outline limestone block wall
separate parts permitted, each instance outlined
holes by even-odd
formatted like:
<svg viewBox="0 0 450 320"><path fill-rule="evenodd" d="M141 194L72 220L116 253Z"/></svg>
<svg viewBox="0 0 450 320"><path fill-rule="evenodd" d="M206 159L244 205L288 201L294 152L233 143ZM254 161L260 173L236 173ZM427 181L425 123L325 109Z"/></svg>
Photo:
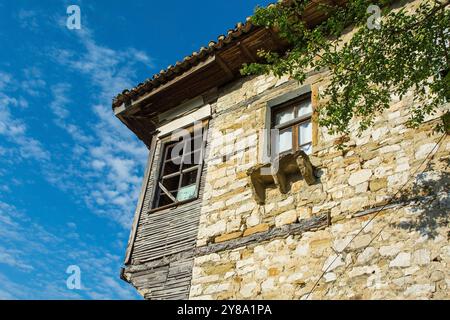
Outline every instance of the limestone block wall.
<svg viewBox="0 0 450 320"><path fill-rule="evenodd" d="M337 137L328 135L325 129L315 126L313 153L310 157L319 180L312 186L301 180L295 182L287 194L283 194L276 188L267 189L265 205L258 205L253 197L246 171L260 162L261 138L259 131L265 127L267 101L298 88L299 84L286 78L280 79L268 76L244 79L223 89L213 107L212 130L203 198L190 295L192 299L243 298L304 298L329 264L366 222L376 215L372 223L358 236L329 269L310 298L450 298L450 282L449 263L450 255L448 218L450 210L449 189L450 138L446 137L441 143L439 149L435 147L441 135L433 131L438 115L431 117L418 129L407 128L406 124L412 100L408 95L401 100L393 96L391 108L377 118L373 128L359 135L353 127L345 149L339 151L335 146ZM314 106L320 105L317 96L327 82L327 73L311 75L307 81L311 88ZM428 166L419 167L433 148L436 153ZM407 186L401 193L396 193L407 182Z"/></svg>
<svg viewBox="0 0 450 320"><path fill-rule="evenodd" d="M450 247L448 241L447 229L443 226L436 228L432 235L422 232L420 227L425 209L417 210L414 205L401 208L384 211L382 216L373 221L360 236L356 238L345 253L332 264L310 298L317 299L415 299L423 298L449 299L450 274L448 266L450 262ZM338 250L347 244L350 238L356 234L367 221L369 217L362 217L347 220L343 220L323 230L273 240L199 257L195 260L195 264L190 294L193 299L305 299L320 275L337 256L333 249ZM372 244L371 239L380 232L382 232ZM394 215L396 223L389 221Z"/></svg>

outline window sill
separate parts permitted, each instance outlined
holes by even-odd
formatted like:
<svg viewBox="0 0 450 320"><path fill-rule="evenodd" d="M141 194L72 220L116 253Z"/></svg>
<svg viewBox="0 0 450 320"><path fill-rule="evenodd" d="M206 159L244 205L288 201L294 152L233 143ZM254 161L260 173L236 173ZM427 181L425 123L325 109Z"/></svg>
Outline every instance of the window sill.
<svg viewBox="0 0 450 320"><path fill-rule="evenodd" d="M296 177L304 179L307 184L311 185L316 183L316 178L314 172L314 168L307 154L302 151L297 151L280 154L277 160L279 165L277 171L272 171L270 175L263 175L261 172L262 168L272 170L270 163L257 165L251 168L246 172L250 179L255 200L260 204L264 204L266 196L265 197L266 190L269 186L274 185L284 194L289 192L291 186Z"/></svg>
<svg viewBox="0 0 450 320"><path fill-rule="evenodd" d="M150 214L168 209L171 209L179 206L182 205L198 200L198 196L190 199L177 202L160 207L156 208L154 208L148 211L148 214Z"/></svg>

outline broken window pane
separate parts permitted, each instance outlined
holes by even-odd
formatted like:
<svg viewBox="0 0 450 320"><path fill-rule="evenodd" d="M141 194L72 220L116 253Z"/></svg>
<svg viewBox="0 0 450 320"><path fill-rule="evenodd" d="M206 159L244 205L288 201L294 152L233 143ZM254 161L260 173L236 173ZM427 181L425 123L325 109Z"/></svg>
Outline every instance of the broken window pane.
<svg viewBox="0 0 450 320"><path fill-rule="evenodd" d="M180 170L180 165L175 163L177 162L170 159L166 161L164 165L164 171L163 176L166 176L173 173L181 171Z"/></svg>
<svg viewBox="0 0 450 320"><path fill-rule="evenodd" d="M183 170L193 167L200 164L201 162L201 150L197 150L189 154L187 154L184 156L183 165Z"/></svg>
<svg viewBox="0 0 450 320"><path fill-rule="evenodd" d="M187 129L191 133L180 137L179 141L168 141L162 146L161 159L161 170L155 186L156 190L153 202L153 209L168 205L175 204L180 201L189 200L195 198L197 194L197 190L199 186L199 171L201 168L204 144L204 128L195 135L193 130Z"/></svg>
<svg viewBox="0 0 450 320"><path fill-rule="evenodd" d="M178 189L180 175L176 175L176 176L168 178L164 178L162 181L163 186L169 191L173 191Z"/></svg>
<svg viewBox="0 0 450 320"><path fill-rule="evenodd" d="M197 176L198 169L194 170L193 170L186 173L183 173L182 184L181 182L181 187L187 186L193 184L195 184Z"/></svg>
<svg viewBox="0 0 450 320"><path fill-rule="evenodd" d="M196 193L196 184L193 184L188 186L180 188L177 195L177 201L182 201L191 199L195 197Z"/></svg>

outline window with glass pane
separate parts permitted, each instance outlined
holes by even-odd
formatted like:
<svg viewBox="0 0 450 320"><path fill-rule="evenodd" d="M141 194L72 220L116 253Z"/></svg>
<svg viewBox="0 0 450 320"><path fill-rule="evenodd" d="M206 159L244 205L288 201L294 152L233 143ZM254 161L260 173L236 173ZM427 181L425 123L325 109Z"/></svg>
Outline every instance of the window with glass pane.
<svg viewBox="0 0 450 320"><path fill-rule="evenodd" d="M276 145L271 147L278 153L293 152L300 150L302 150L309 155L312 151L312 124L311 119L313 111L311 101L310 95L307 95L279 106L272 109L272 129L278 129L278 136L275 140Z"/></svg>
<svg viewBox="0 0 450 320"><path fill-rule="evenodd" d="M197 197L201 170L203 158L203 153L205 141L205 129L200 132L195 132L192 130L190 137L184 137L178 141L171 141L162 145L163 150L161 160L161 164L159 178L156 184L156 190L153 205L154 209L172 205L181 202L190 200Z"/></svg>

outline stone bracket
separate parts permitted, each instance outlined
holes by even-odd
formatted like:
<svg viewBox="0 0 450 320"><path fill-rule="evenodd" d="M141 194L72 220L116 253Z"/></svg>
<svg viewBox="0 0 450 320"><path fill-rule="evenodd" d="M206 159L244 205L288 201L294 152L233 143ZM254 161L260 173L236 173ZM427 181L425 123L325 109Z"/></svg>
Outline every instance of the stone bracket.
<svg viewBox="0 0 450 320"><path fill-rule="evenodd" d="M291 185L291 176L300 175L309 186L316 182L316 178L314 174L314 168L308 156L304 151L300 150L292 153L283 154L273 161L279 165L273 165L269 163L263 164L259 164L251 168L247 172L248 177L249 175L254 198L258 204L264 204L266 196L266 189L273 184L279 189L281 193L285 194L289 192ZM270 170L271 174L262 175L262 169Z"/></svg>
<svg viewBox="0 0 450 320"><path fill-rule="evenodd" d="M299 155L296 157L296 161L301 174L303 178L306 182L308 185L312 185L316 182L316 178L314 172L314 167L311 162L308 155L303 151L299 151Z"/></svg>
<svg viewBox="0 0 450 320"><path fill-rule="evenodd" d="M264 168L268 170L270 169L270 164L265 164L263 165L258 165L251 168L247 171L247 174L250 178L250 183L252 190L253 196L257 203L261 205L265 203L265 198L266 188L274 183L274 179L272 175L263 175L260 170Z"/></svg>

